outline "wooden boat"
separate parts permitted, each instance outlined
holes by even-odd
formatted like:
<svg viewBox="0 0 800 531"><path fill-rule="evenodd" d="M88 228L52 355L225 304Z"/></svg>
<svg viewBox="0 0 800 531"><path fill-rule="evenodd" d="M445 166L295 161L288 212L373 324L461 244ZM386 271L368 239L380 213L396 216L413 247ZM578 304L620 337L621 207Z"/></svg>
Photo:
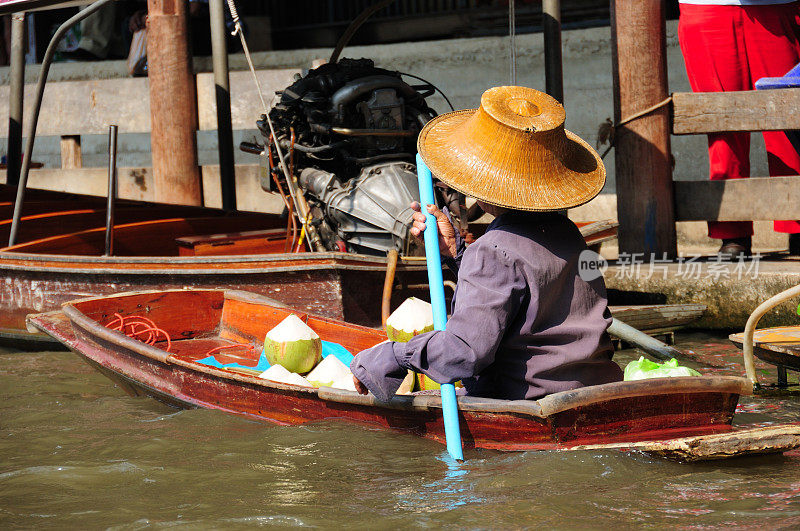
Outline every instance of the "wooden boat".
<svg viewBox="0 0 800 531"><path fill-rule="evenodd" d="M706 305L700 304L665 304L661 305L632 305L609 306L609 310L615 318L634 328L654 337L662 337L666 344L671 345L675 342L674 333L700 318L706 309ZM617 351L631 346L623 340L612 336L612 342Z"/></svg>
<svg viewBox="0 0 800 531"><path fill-rule="evenodd" d="M0 249L0 338L30 343L50 338L41 334L30 334L25 327L25 315L58 309L61 303L80 297L111 294L123 291L182 288L226 288L246 290L268 296L302 310L370 326L381 324L381 299L388 258L340 252L284 253L286 245L285 221L273 214L238 212L230 215L218 209L119 201L115 215L114 256L105 256L105 198L35 190L28 190L17 245ZM413 257L403 257L398 264L392 296L394 307L410 295L423 295L428 281L424 263ZM0 185L0 241L7 240L13 211L14 189ZM585 237L591 245L614 236L617 223L596 222L582 224Z"/></svg>
<svg viewBox="0 0 800 531"><path fill-rule="evenodd" d="M800 326L787 326L755 330L753 337L753 352L756 357L765 362L777 366L777 383L779 387L789 387L787 370L800 371ZM742 348L744 341L744 333L731 334L729 338L737 347Z"/></svg>
<svg viewBox="0 0 800 531"><path fill-rule="evenodd" d="M397 396L387 403L346 390L288 385L265 380L249 369L218 369L197 362L214 349L238 344L252 346L248 354L215 354L220 363L235 361L250 368L256 364L264 334L292 311L256 294L218 290L176 290L132 293L84 299L64 304L62 310L28 317L29 324L57 339L133 394L147 395L179 407L207 407L279 424L292 425L334 418L408 432L438 441L444 438L439 396ZM753 453L780 452L800 445L800 426L764 430L733 428L731 424L739 395L751 392L749 381L738 377L709 376L697 378L677 378L615 383L553 394L538 400L507 401L472 397L458 398L464 447L503 450L539 450L631 447L683 459L723 457ZM385 339L384 332L320 316L294 311L324 339L339 344L354 354ZM153 337L149 345L103 325L132 316L146 317L167 335Z"/></svg>
<svg viewBox="0 0 800 531"><path fill-rule="evenodd" d="M661 305L621 305L609 307L614 317L637 329L652 335L662 335L679 330L700 318L706 309L706 305L700 304L665 304Z"/></svg>
<svg viewBox="0 0 800 531"><path fill-rule="evenodd" d="M757 330L758 323L763 316L777 306L794 299L800 294L800 285L796 285L773 296L762 303L754 310L748 319L743 333L730 335L729 339L742 350L747 376L758 391L764 390L760 384L754 363L754 356L777 367L778 377L777 388L782 389L788 387L787 369L800 371L800 326L791 326Z"/></svg>

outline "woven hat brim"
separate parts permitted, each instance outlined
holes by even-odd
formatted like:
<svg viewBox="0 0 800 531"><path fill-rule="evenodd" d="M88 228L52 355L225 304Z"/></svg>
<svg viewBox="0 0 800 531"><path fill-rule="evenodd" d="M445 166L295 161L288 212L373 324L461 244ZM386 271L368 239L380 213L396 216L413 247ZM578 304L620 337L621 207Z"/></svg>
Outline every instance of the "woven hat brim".
<svg viewBox="0 0 800 531"><path fill-rule="evenodd" d="M456 135L467 120L478 110L472 109L443 114L430 121L421 132L418 139L418 151L433 174L453 189L490 204L513 209L531 211L549 211L573 208L586 203L598 195L605 184L606 172L599 154L585 141L570 131L566 131L567 145L564 153L544 161L533 159L528 171L523 174L519 172L510 174L504 162L506 155L498 145L496 151L459 142Z"/></svg>

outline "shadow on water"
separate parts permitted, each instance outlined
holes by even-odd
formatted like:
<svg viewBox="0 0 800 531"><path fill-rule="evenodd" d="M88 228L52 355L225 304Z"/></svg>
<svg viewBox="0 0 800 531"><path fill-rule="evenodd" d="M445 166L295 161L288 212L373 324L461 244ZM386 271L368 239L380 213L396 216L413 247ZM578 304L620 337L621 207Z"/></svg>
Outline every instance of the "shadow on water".
<svg viewBox="0 0 800 531"><path fill-rule="evenodd" d="M800 457L760 457L699 464L679 464L633 452L604 451L507 453L471 450L465 463L454 463L439 444L416 437L332 421L296 427L266 425L210 410L176 411L148 398L130 398L70 353L23 353L0 350L0 526L97 527L128 529L181 525L237 529L259 525L379 527L456 525L461 528L650 526L692 528L735 526L797 527L800 523ZM698 360L713 360L714 369L689 363L707 373L743 374L737 349L719 337L692 333L681 337L678 347L695 351ZM739 404L739 422L766 424L798 420L800 399L767 399L747 397ZM638 357L635 351L621 351L616 358L623 364Z"/></svg>

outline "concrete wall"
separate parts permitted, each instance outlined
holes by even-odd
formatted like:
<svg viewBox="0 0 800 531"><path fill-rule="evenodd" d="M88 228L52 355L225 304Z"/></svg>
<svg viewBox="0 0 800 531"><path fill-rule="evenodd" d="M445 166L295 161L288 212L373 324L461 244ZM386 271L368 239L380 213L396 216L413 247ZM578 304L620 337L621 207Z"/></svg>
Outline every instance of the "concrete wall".
<svg viewBox="0 0 800 531"><path fill-rule="evenodd" d="M343 57L372 57L378 66L415 74L432 82L444 91L457 109L477 106L482 92L490 87L509 83L508 38L488 37L346 48ZM564 83L567 128L595 145L599 125L613 115L610 27L566 31L563 35ZM673 136L672 148L675 161L674 178L678 180L706 179L708 174L705 136ZM542 34L517 36L517 83L544 90L544 60ZM50 80L66 80L121 77L126 75L123 62L56 64L51 71ZM258 69L307 68L314 59L325 58L330 54L329 48L291 51L260 52L253 55ZM602 196L571 214L576 219L593 219L616 216L614 172L614 150L605 158L609 179ZM670 91L690 91L677 39L677 21L668 22L667 50ZM131 134L120 137L120 166L150 166L149 135ZM705 248L714 243L705 237L705 223L683 223L678 226L683 249ZM83 137L84 166L105 165L106 140L103 135ZM33 158L53 167L59 166L60 150L57 137L38 140ZM200 164L216 164L216 140L214 132L198 133ZM761 135L753 135L752 175L767 176L766 160ZM768 223L758 223L756 245L762 248L776 248L785 245L785 237L773 237ZM450 110L443 99L437 95L430 99L431 105L440 112ZM231 68L245 69L244 58L240 55L231 55ZM211 65L207 57L195 60L195 70L208 71ZM237 151L236 160L240 163L255 163L254 157ZM251 131L237 131L235 142L252 137L256 132L254 127ZM38 69L28 68L27 80L33 83ZM0 81L7 83L7 69L0 69ZM247 76L237 76L238 83L251 83Z"/></svg>

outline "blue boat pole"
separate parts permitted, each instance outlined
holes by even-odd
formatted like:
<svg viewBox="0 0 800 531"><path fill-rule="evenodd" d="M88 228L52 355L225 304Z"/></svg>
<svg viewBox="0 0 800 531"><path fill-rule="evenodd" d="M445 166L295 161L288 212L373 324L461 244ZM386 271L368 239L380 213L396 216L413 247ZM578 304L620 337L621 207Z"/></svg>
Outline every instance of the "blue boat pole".
<svg viewBox="0 0 800 531"><path fill-rule="evenodd" d="M437 222L435 217L427 211L426 205L435 203L434 198L432 176L430 171L419 154L416 155L417 171L422 211L426 217L426 229L424 233L424 238L429 285L433 316L434 330L445 330L447 319L441 261L439 247ZM455 386L451 383L441 384L441 397L447 450L451 457L457 460L463 460L463 452L460 433Z"/></svg>

